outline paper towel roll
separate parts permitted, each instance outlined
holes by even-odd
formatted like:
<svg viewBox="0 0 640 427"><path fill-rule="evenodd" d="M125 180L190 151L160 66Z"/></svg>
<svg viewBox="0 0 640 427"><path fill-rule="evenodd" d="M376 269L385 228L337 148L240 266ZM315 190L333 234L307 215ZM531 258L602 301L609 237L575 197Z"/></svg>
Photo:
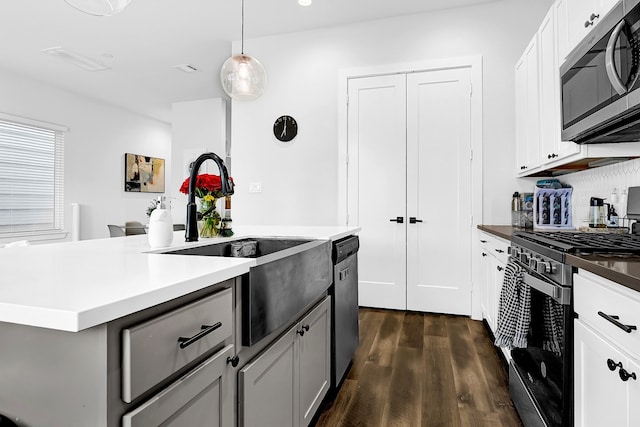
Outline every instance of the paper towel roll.
<svg viewBox="0 0 640 427"><path fill-rule="evenodd" d="M80 205L77 203L71 203L72 211L72 215L71 236L71 240L76 241L80 240Z"/></svg>

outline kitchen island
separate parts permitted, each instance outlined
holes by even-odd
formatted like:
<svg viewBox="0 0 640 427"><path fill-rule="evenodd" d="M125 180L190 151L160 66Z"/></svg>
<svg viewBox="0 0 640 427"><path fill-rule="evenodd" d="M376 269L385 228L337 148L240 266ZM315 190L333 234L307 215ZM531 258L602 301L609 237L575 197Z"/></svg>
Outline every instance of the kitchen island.
<svg viewBox="0 0 640 427"><path fill-rule="evenodd" d="M236 425L235 404L236 400L235 367L239 369L286 329L287 325L257 346L246 348L240 346L240 279L255 263L255 259L166 255L161 252L244 238L270 236L333 240L356 233L358 228L334 227L236 227L233 238L202 239L198 242L184 242L184 232L176 232L171 247L151 250L145 235L117 238L3 249L0 258L0 337L4 343L0 358L0 412L22 426L52 426L89 425L93 426L148 425L164 408L181 404L175 400L204 378L213 378L207 397L221 405L208 405L212 414L227 413L219 418L224 425ZM206 313L212 320L203 321L203 333L184 336L185 348L168 355L154 349L156 339L161 340L163 333L174 333L175 325L190 317L194 313Z"/></svg>

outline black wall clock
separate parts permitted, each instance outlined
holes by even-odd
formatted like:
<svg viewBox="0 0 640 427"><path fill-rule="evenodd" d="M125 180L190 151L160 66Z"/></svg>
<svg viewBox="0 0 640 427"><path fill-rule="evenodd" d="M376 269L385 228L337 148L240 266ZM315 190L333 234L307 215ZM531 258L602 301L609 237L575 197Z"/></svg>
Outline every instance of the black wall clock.
<svg viewBox="0 0 640 427"><path fill-rule="evenodd" d="M296 137L298 130L297 121L292 117L287 115L283 115L276 119L274 123L273 128L274 135L279 141L288 142L292 140Z"/></svg>

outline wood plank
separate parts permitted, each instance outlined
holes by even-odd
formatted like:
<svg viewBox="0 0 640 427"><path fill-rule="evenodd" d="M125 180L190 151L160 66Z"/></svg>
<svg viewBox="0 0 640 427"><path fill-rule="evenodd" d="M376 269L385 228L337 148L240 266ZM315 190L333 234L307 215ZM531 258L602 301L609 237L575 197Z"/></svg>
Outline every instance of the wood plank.
<svg viewBox="0 0 640 427"><path fill-rule="evenodd" d="M386 401L389 395L389 384L392 370L391 367L380 366L375 363L366 362L362 370L360 378L358 380L358 385L353 396L350 400L346 411L342 419L341 426L365 426L369 427L384 426L381 422Z"/></svg>
<svg viewBox="0 0 640 427"><path fill-rule="evenodd" d="M399 340L399 332L401 328L404 316L404 312L396 311L389 311L385 316L376 336L371 346L367 360L380 366L390 367L391 365L393 356Z"/></svg>
<svg viewBox="0 0 640 427"><path fill-rule="evenodd" d="M414 348L419 349L423 349L424 323L424 314L415 312L407 312L404 317L400 338L397 346Z"/></svg>
<svg viewBox="0 0 640 427"><path fill-rule="evenodd" d="M429 336L425 334L424 343L424 354L423 359L425 366L425 374L423 382L422 413L421 426L426 427L458 427L462 425L458 408L457 395L455 384L448 337ZM426 320L424 328L428 327Z"/></svg>
<svg viewBox="0 0 640 427"><path fill-rule="evenodd" d="M487 392L488 388L486 381L482 372L482 367L474 348L474 344L468 326L469 319L457 316L451 316L448 320L448 325L452 364L454 373L454 379L458 397L458 402L461 412L468 408L473 411L490 412L494 409Z"/></svg>
<svg viewBox="0 0 640 427"><path fill-rule="evenodd" d="M422 406L422 393L421 382L425 375L424 368L424 364L422 360L422 349L403 347L398 346L395 353L392 363L392 370L389 393L385 407L382 426L415 426L420 425Z"/></svg>
<svg viewBox="0 0 640 427"><path fill-rule="evenodd" d="M425 326L424 331L425 335L430 336L444 337L448 336L447 325L447 315L430 314L424 318L424 322Z"/></svg>

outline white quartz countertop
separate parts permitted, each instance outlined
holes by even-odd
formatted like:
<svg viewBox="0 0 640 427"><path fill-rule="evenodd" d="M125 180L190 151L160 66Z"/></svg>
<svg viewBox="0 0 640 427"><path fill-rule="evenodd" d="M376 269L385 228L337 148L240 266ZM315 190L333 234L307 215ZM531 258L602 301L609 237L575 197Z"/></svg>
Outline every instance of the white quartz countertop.
<svg viewBox="0 0 640 427"><path fill-rule="evenodd" d="M256 260L243 258L165 255L160 252L250 237L295 237L334 240L359 232L358 227L323 227L245 226L234 228L235 235L230 238L201 239L197 242L184 242L184 231L175 232L172 246L160 249L150 249L146 235L16 247L0 249L0 321L74 332L92 327L173 299L248 272Z"/></svg>

